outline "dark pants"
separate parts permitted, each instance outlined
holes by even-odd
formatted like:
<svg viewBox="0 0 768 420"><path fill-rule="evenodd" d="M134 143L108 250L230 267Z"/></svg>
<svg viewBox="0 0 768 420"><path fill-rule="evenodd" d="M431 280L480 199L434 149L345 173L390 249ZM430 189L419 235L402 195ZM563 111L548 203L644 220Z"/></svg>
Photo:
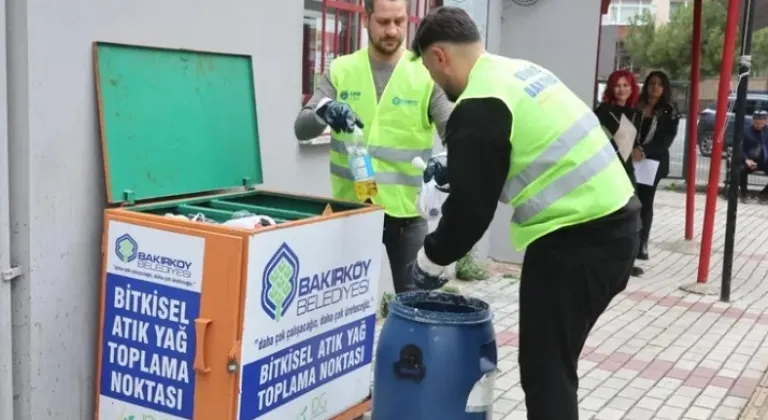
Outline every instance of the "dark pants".
<svg viewBox="0 0 768 420"><path fill-rule="evenodd" d="M768 169L763 165L759 165L754 169L750 169L744 163L740 171L739 182L739 188L742 196L746 196L748 193L748 175L756 171L760 171L768 173ZM761 196L768 196L768 186L766 186L760 193Z"/></svg>
<svg viewBox="0 0 768 420"><path fill-rule="evenodd" d="M653 186L641 184L636 184L636 194L642 204L642 207L640 215L642 223L642 228L640 236L641 240L646 242L649 240L652 224L654 212L653 210L656 191L660 181L658 176Z"/></svg>
<svg viewBox="0 0 768 420"><path fill-rule="evenodd" d="M407 218L396 218L385 215L384 223L383 240L388 256L393 279L395 294L415 289L409 269L409 264L414 261L424 242L424 238L428 233L427 221L419 217Z"/></svg>
<svg viewBox="0 0 768 420"><path fill-rule="evenodd" d="M638 234L631 234L618 239L594 240L592 244L577 240L561 241L551 235L543 237L529 246L525 253L520 284L520 338L519 361L522 387L525 393L528 420L578 420L578 382L577 363L589 332L612 299L626 287L639 244Z"/></svg>

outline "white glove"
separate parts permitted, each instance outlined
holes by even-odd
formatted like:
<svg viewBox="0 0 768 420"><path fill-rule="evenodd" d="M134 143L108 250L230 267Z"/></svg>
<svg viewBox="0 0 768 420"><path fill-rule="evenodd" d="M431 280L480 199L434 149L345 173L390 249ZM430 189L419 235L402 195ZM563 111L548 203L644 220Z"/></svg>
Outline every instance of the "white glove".
<svg viewBox="0 0 768 420"><path fill-rule="evenodd" d="M430 158L427 164L419 156L413 159L412 164L418 168L424 171L422 185L416 203L418 209L421 216L427 220L438 220L441 216L441 212L442 206L448 196L450 187L447 183L447 173L446 154L444 152Z"/></svg>
<svg viewBox="0 0 768 420"><path fill-rule="evenodd" d="M438 265L433 262L427 257L423 248L418 252L416 260L412 263L411 270L412 279L416 288L424 290L433 290L438 289L445 285L449 280L446 274L446 267Z"/></svg>

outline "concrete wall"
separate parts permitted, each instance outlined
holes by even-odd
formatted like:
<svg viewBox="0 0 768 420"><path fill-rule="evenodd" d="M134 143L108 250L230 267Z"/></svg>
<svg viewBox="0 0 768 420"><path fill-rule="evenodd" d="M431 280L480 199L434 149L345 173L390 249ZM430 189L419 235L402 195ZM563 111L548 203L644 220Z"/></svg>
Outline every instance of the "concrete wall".
<svg viewBox="0 0 768 420"><path fill-rule="evenodd" d="M72 0L65 2L37 2L17 0L9 3L10 113L12 192L13 262L24 268L24 276L14 284L14 336L16 404L15 420L67 419L84 420L92 418L93 385L102 210L106 206L92 73L91 44L95 40L251 54L255 59L254 72L266 186L281 190L322 194L329 192L327 174L327 148L299 148L292 133L293 121L300 107L301 31L303 4L297 1L272 1L267 8L261 1L243 0L167 0L160 2L148 0Z"/></svg>
<svg viewBox="0 0 768 420"><path fill-rule="evenodd" d="M511 57L527 59L535 62L552 71L590 106L593 102L596 68L598 32L600 21L600 2L596 0L581 3L581 7L566 7L571 3L564 1L540 1L530 6L520 6L508 0L504 0L502 6L500 39L500 54ZM509 221L513 212L509 206L500 205L490 229L489 256L500 261L522 262L522 255L513 249L509 240ZM541 30L542 27L557 28L557 30ZM567 34L567 42L564 41L563 34Z"/></svg>
<svg viewBox="0 0 768 420"><path fill-rule="evenodd" d="M7 90L7 72L5 1L0 4L0 271L7 269L10 265L10 218L9 187L9 174L8 170L9 154L7 124L8 111ZM12 329L11 283L0 280L0 419L13 419L13 350L11 345Z"/></svg>
<svg viewBox="0 0 768 420"><path fill-rule="evenodd" d="M617 39L617 33L616 26L603 26L600 35L598 66L598 71L597 75L598 79L607 79L610 74L614 71L616 65Z"/></svg>
<svg viewBox="0 0 768 420"><path fill-rule="evenodd" d="M83 420L92 419L93 386L102 211L106 205L92 74L91 43L96 40L250 54L254 56L254 72L266 188L327 195L327 146L299 147L293 137L292 124L300 105L301 35L302 1L271 1L267 10L259 0L221 0L217 2L198 0L135 1L103 0L70 0L66 2L35 2L16 0L7 5L8 87L8 122L11 186L10 196L12 263L23 268L23 275L13 285L14 420L52 419ZM542 1L530 7L520 7L497 0L491 0L488 43L490 51L534 60L552 69L588 102L593 88L599 1L591 8L562 7L567 1ZM508 229L509 209L501 207L495 223L478 246L481 252L502 259L520 258L509 250ZM544 25L561 29L550 33L539 30ZM569 42L564 44L561 33L569 33Z"/></svg>

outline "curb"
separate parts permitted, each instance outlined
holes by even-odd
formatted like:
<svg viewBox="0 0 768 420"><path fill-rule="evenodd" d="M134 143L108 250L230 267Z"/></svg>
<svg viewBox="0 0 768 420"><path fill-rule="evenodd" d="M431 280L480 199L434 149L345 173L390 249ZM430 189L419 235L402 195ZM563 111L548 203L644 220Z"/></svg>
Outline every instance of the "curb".
<svg viewBox="0 0 768 420"><path fill-rule="evenodd" d="M766 372L751 397L738 419L741 420L764 420L768 419L768 372Z"/></svg>

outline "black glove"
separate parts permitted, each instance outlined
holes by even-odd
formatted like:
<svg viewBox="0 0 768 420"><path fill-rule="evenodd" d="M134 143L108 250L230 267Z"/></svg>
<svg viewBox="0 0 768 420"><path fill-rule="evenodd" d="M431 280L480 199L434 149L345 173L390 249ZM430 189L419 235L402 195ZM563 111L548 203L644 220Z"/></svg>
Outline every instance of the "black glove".
<svg viewBox="0 0 768 420"><path fill-rule="evenodd" d="M438 190L447 193L451 190L448 181L447 158L445 154L440 154L430 158L427 163L427 166L423 173L423 180L425 184L434 179Z"/></svg>
<svg viewBox="0 0 768 420"><path fill-rule="evenodd" d="M417 255L416 260L411 263L410 269L413 282L418 289L427 290L434 290L443 287L449 280L444 271L444 267L432 263L426 256L422 248Z"/></svg>
<svg viewBox="0 0 768 420"><path fill-rule="evenodd" d="M363 129L363 123L346 103L330 100L324 104L315 111L319 118L325 122L331 129L337 132L343 132L352 133L356 126Z"/></svg>

